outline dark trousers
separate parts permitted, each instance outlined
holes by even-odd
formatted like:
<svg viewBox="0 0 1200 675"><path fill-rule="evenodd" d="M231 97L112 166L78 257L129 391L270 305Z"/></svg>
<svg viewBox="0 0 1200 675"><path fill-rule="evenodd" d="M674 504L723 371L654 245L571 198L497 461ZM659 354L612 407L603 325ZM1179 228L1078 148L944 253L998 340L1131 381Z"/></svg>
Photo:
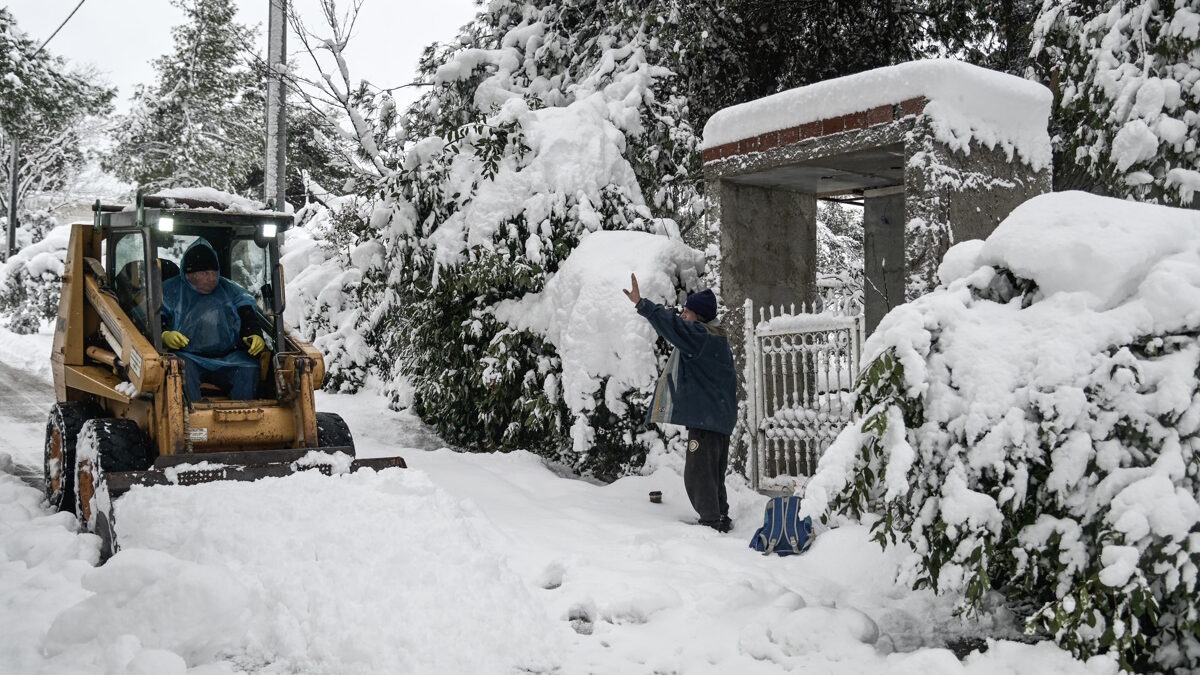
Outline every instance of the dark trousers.
<svg viewBox="0 0 1200 675"><path fill-rule="evenodd" d="M728 518L728 506L725 482L730 436L721 433L699 429L688 429L688 439L684 473L685 488L693 507L699 515L701 524L715 526Z"/></svg>
<svg viewBox="0 0 1200 675"><path fill-rule="evenodd" d="M259 382L260 368L257 364L233 364L217 368L208 368L186 359L184 363L185 391L189 399L194 402L200 401L203 395L201 389L202 382L212 383L228 393L230 400L248 400L255 399Z"/></svg>

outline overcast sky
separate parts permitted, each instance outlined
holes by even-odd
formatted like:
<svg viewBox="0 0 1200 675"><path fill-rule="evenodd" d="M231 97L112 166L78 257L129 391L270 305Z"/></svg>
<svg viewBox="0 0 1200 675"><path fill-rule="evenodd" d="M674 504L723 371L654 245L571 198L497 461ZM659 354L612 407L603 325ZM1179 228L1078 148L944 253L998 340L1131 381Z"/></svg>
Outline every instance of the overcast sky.
<svg viewBox="0 0 1200 675"><path fill-rule="evenodd" d="M47 50L77 63L92 63L119 89L117 106L123 112L135 85L153 82L154 73L150 62L173 47L169 28L182 22L183 13L166 0L85 0L80 9L48 46ZM454 40L458 27L468 22L477 10L472 0L365 0L347 57L353 75L385 88L411 81L421 52L430 43ZM78 0L5 0L21 28L39 43L47 38L77 4ZM265 46L269 0L235 0L240 23L259 26L258 44ZM319 27L323 21L316 0L292 0L310 27ZM291 34L288 39L289 58L300 64L309 59L293 52L300 44ZM395 91L397 102L403 105L420 95L411 88ZM338 0L342 7L350 4L349 0Z"/></svg>

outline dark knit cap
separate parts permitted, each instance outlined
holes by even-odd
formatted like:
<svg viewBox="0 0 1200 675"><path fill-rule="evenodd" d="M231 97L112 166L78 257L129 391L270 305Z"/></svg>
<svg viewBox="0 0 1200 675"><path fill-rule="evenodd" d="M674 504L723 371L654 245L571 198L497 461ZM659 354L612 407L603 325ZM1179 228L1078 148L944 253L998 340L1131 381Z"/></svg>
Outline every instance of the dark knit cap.
<svg viewBox="0 0 1200 675"><path fill-rule="evenodd" d="M219 266L217 258L214 252L210 247L203 245L197 245L190 248L185 254L182 261L182 267L185 274L196 272L214 270L219 270Z"/></svg>
<svg viewBox="0 0 1200 675"><path fill-rule="evenodd" d="M711 322L716 316L717 312L717 302L714 293L709 289L705 289L697 293L688 296L685 304L685 308L690 309L705 323Z"/></svg>

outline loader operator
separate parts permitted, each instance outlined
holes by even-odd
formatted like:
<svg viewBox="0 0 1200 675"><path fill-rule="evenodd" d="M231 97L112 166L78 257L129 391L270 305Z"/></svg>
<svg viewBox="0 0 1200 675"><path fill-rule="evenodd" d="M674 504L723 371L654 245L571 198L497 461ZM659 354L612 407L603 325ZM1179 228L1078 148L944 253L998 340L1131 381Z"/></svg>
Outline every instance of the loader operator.
<svg viewBox="0 0 1200 675"><path fill-rule="evenodd" d="M217 253L205 239L199 238L188 247L182 259L182 275L173 277L163 283L162 319L163 323L162 343L184 361L186 396L193 402L202 402L201 383L206 382L219 386L233 400L256 399L260 370L258 355L266 348L261 326L255 312L256 302L246 290L220 275Z"/></svg>

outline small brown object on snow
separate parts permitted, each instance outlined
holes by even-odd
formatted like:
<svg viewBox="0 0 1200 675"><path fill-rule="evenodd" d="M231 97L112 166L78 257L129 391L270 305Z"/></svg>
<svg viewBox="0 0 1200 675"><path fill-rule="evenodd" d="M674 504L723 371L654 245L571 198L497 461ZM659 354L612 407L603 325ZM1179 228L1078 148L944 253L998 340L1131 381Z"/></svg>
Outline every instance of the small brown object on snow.
<svg viewBox="0 0 1200 675"><path fill-rule="evenodd" d="M662 495L661 491L650 491L649 496L650 502L655 504L662 503Z"/></svg>

